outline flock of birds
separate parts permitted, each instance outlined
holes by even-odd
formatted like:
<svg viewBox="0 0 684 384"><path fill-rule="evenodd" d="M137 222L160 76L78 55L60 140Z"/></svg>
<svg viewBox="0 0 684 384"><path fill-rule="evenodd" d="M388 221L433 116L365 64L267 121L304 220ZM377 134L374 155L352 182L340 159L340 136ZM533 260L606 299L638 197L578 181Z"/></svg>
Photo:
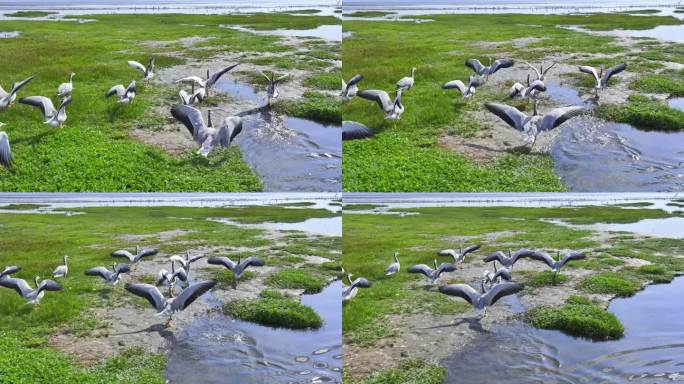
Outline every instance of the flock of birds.
<svg viewBox="0 0 684 384"><path fill-rule="evenodd" d="M545 78L556 62L545 68L543 62L538 68L527 62L523 63L533 71L536 78L532 83L528 74L526 83L515 82L508 92L509 99L518 98L525 100L532 100L534 104L533 115L528 115L513 106L501 103L487 102L484 105L487 110L497 116L512 128L526 134L524 145L532 147L539 132L552 130L572 118L580 115L586 111L585 106L569 106L557 108L540 115L538 109L538 96L546 91ZM374 89L359 90L359 84L364 78L359 74L352 77L348 82L342 81L342 98L348 100L356 96L377 103L386 119L399 120L406 109L402 101L402 94L414 88L416 67L412 67L410 76L401 78L396 84L396 92L393 100L387 91ZM494 74L506 68L514 67L515 62L511 59L497 59L492 62L491 57L487 66L476 59L469 59L464 64L474 72L466 83L460 80L452 80L442 84L442 89L448 90L455 89L466 99L474 97L477 88L484 85ZM595 81L595 100L598 100L600 90L607 88L611 77L625 70L628 66L624 63L605 69L602 64L598 69L585 65L577 67L580 72L591 75ZM343 133L343 139L350 140L370 137L374 133L369 129L361 125L349 125Z"/></svg>
<svg viewBox="0 0 684 384"><path fill-rule="evenodd" d="M572 250L562 257L559 250L556 259L544 251L527 249L521 249L514 252L509 251L507 256L503 251L497 251L487 256L482 260L486 263L492 263L493 271L487 270L483 272L479 287L475 288L467 284L450 284L439 286L438 291L443 294L458 297L463 299L473 306L480 316L486 316L486 309L494 304L503 297L517 293L523 290L522 284L512 282L513 278L512 270L516 262L525 258L545 263L552 270L555 284L557 275L566 264L572 261L586 259L586 254ZM482 246L478 244L461 249L450 249L442 250L437 253L439 257L450 257L452 261L438 264L437 259L433 259L433 267L423 264L414 265L406 269L408 273L424 275L429 285L435 285L445 273L454 272L463 267L467 255L476 251ZM351 300L357 295L359 288L371 288L373 283L366 278L360 277L352 280L352 274L346 274L348 284L343 288L342 297L344 302ZM385 276L389 277L400 273L401 269L399 254L395 253L392 261L385 270Z"/></svg>
<svg viewBox="0 0 684 384"><path fill-rule="evenodd" d="M272 100L276 99L279 94L277 86L289 75L277 76L275 72L268 73L260 72L267 80L267 105L224 118L218 127L214 127L210 115L212 110L207 110L207 121L205 122L201 112L197 105L204 102L209 96L210 91L224 74L235 68L239 64L233 64L211 75L208 69L205 78L198 76L189 76L176 80L176 84L191 84L191 92L181 88L178 95L181 103L172 106L171 115L188 129L194 140L201 148L196 152L206 158L215 147L229 147L234 139L242 130L242 117L256 112L271 105ZM71 104L74 87L73 79L76 73L71 72L68 82L60 84L57 88L56 96L60 100L57 108L50 97L42 96L32 96L20 98L19 103L39 108L44 116L44 123L56 128L65 126L67 119L66 107ZM132 104L136 96L137 82L133 79L126 88L122 83L112 86L105 94L105 98L115 97L120 104ZM19 91L36 77L32 76L14 84L8 93L0 85L0 110L10 107L14 104ZM9 170L12 166L13 160L9 138L6 132L0 130L0 164ZM155 76L155 59L151 58L146 66L136 61L128 61L128 66L142 72L142 83L149 84ZM0 122L0 128L6 124Z"/></svg>
<svg viewBox="0 0 684 384"><path fill-rule="evenodd" d="M164 326L169 327L174 313L182 311L217 284L215 280L193 282L190 277L191 265L204 257L203 255L190 256L190 252L186 250L185 257L176 254L169 258L172 270L160 269L157 274L155 284L137 283L128 282L124 285L125 290L148 301L156 311L155 316L168 318ZM111 257L127 259L125 263L113 263L110 270L102 265L85 270L85 275L97 277L107 284L117 285L121 279L122 275L136 270L143 259L149 258L158 254L158 250L136 246L134 253L124 249L111 252ZM25 279L11 277L22 269L17 266L7 266L0 273L0 287L13 289L30 304L39 304L47 291L62 291L62 286L52 279L41 280L40 276L35 276L33 289ZM246 270L251 267L259 267L265 265L261 259L252 256L243 260L240 256L236 262L225 256L217 256L206 259L208 264L221 266L233 272L235 289ZM66 279L69 273L68 256L64 255L63 263L55 268L52 274L53 279ZM158 287L168 287L167 295L163 294ZM181 289L178 293L176 288Z"/></svg>

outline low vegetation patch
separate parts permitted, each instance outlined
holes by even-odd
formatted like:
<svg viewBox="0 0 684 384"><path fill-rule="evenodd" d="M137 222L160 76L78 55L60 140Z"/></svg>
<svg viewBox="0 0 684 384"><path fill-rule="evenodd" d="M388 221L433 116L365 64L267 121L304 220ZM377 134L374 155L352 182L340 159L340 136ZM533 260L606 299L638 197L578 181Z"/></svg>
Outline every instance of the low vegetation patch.
<svg viewBox="0 0 684 384"><path fill-rule="evenodd" d="M433 364L421 359L413 359L411 360L405 360L399 363L397 367L381 371L376 373L359 383L355 383L350 380L345 379L344 382L349 382L352 384L442 384L447 374L446 368Z"/></svg>
<svg viewBox="0 0 684 384"><path fill-rule="evenodd" d="M47 205L35 204L7 204L9 205L1 206L0 209L9 210L33 210L38 209L43 207L47 207Z"/></svg>
<svg viewBox="0 0 684 384"><path fill-rule="evenodd" d="M17 12L10 13L6 13L5 16L12 17L20 17L31 18L44 17L55 14L58 12L38 11L15 11Z"/></svg>
<svg viewBox="0 0 684 384"><path fill-rule="evenodd" d="M296 101L281 101L275 105L276 109L289 116L310 119L325 124L333 124L340 125L342 120L339 102L320 93L308 91L310 92L305 92L304 97Z"/></svg>
<svg viewBox="0 0 684 384"><path fill-rule="evenodd" d="M568 277L565 275L559 273L555 273L551 271L544 271L542 272L533 272L526 274L526 279L524 285L531 287L535 287L550 286L562 284L568 281Z"/></svg>
<svg viewBox="0 0 684 384"><path fill-rule="evenodd" d="M348 342L362 347L367 347L375 344L378 340L397 336L399 332L396 328L392 326L386 321L375 322L369 323L351 332L346 333L345 337Z"/></svg>
<svg viewBox="0 0 684 384"><path fill-rule="evenodd" d="M641 75L628 86L631 89L649 93L664 93L672 95L674 97L684 96L684 80L678 76L659 74L650 74L646 75Z"/></svg>
<svg viewBox="0 0 684 384"><path fill-rule="evenodd" d="M282 289L304 289L304 292L308 294L317 293L321 291L326 284L326 280L318 275L314 275L302 269L284 269L274 273L266 279L266 284L272 287Z"/></svg>
<svg viewBox="0 0 684 384"><path fill-rule="evenodd" d="M248 321L268 326L296 329L316 329L322 327L323 321L319 315L311 308L300 303L295 299L289 298L274 291L263 292L262 298L254 299L247 299L235 300L224 304L223 309L224 314L240 320Z"/></svg>
<svg viewBox="0 0 684 384"><path fill-rule="evenodd" d="M366 18L375 17L381 17L386 16L395 13L393 12L371 11L355 11L357 12L353 12L345 14L344 16L349 17L362 17Z"/></svg>
<svg viewBox="0 0 684 384"><path fill-rule="evenodd" d="M621 297L628 297L634 295L637 291L641 289L641 284L637 281L619 272L605 272L587 277L580 282L577 287L582 290L589 293L604 294L612 294Z"/></svg>
<svg viewBox="0 0 684 384"><path fill-rule="evenodd" d="M684 130L684 112L671 108L660 101L655 100L642 96L630 96L628 104L622 105L602 105L597 108L597 112L598 116L607 120L623 123L631 124L641 129L648 130L671 131L679 131Z"/></svg>
<svg viewBox="0 0 684 384"><path fill-rule="evenodd" d="M339 74L329 73L321 73L319 74L315 74L306 78L303 83L305 87L313 88L321 90L339 90L341 86Z"/></svg>
<svg viewBox="0 0 684 384"><path fill-rule="evenodd" d="M651 265L645 265L640 267L635 271L640 275L641 275L655 283L659 284L671 282L674 278L675 274L663 266L661 265L653 264Z"/></svg>

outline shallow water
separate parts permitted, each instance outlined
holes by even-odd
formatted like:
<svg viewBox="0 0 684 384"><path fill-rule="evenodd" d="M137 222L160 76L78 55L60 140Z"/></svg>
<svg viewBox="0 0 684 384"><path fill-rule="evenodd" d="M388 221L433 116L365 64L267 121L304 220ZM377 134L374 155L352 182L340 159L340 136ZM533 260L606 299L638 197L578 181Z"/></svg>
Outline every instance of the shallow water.
<svg viewBox="0 0 684 384"><path fill-rule="evenodd" d="M684 97L681 97L677 98L672 98L668 100L668 105L672 108L677 109L684 112Z"/></svg>
<svg viewBox="0 0 684 384"><path fill-rule="evenodd" d="M510 325L498 327L488 332L483 332L473 346L443 361L449 371L445 383L460 382L499 383L505 375L505 383L618 383L629 382L649 384L670 382L684 379L684 330L681 320L684 316L684 300L672 300L684 294L684 278L677 278L671 284L651 285L631 298L613 300L608 308L621 320L625 328L625 336L619 340L598 342L568 336L558 331L539 330L527 326L518 321Z"/></svg>
<svg viewBox="0 0 684 384"><path fill-rule="evenodd" d="M546 83L546 91L542 94L547 96L559 103L565 106L572 105L583 105L588 104L588 100L590 100L591 96L583 98L578 90L574 88L563 86L558 84L550 83Z"/></svg>
<svg viewBox="0 0 684 384"><path fill-rule="evenodd" d="M599 223L584 225L575 225L559 220L545 220L549 222L570 227L602 231L624 232L628 232L644 236L648 236L669 238L684 239L684 218L680 217L672 217L661 219L645 219L632 223Z"/></svg>
<svg viewBox="0 0 684 384"><path fill-rule="evenodd" d="M5 39L14 38L18 37L21 33L20 31L4 31L0 32L0 39Z"/></svg>
<svg viewBox="0 0 684 384"><path fill-rule="evenodd" d="M286 29L264 30L255 30L239 26L229 25L221 25L221 27L234 29L240 31L266 35L273 35L299 37L310 37L323 39L325 40L339 42L342 38L342 26L341 25L321 25L315 28L309 29Z"/></svg>
<svg viewBox="0 0 684 384"><path fill-rule="evenodd" d="M601 191L615 192L628 191L635 192L654 191L683 191L684 184L684 132L648 132L637 129L630 125L602 121L589 117L582 117L571 120L562 126L557 140L550 150L555 163L555 170L567 188L572 191L584 192Z"/></svg>
<svg viewBox="0 0 684 384"><path fill-rule="evenodd" d="M220 314L199 318L176 334L170 348L165 376L172 383L185 383L196 382L201 371L201 382L207 384L239 383L243 384L282 383L341 383L342 354L341 337L341 282L335 281L318 294L302 296L301 303L311 307L324 319L324 326L317 330L305 330L299 331L273 328L232 319Z"/></svg>
<svg viewBox="0 0 684 384"><path fill-rule="evenodd" d="M240 223L230 219L222 218L213 218L209 220L240 227L266 229L283 231L284 230L290 230L301 231L310 234L328 236L342 236L342 217L340 216L325 218L312 218L299 222L294 223L276 222L266 222L255 224Z"/></svg>

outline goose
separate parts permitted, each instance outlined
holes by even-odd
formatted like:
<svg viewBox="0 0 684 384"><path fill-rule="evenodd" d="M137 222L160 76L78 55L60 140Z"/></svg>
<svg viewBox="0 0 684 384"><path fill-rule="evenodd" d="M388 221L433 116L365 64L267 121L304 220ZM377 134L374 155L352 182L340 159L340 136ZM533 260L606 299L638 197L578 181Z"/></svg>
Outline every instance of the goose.
<svg viewBox="0 0 684 384"><path fill-rule="evenodd" d="M596 82L595 88L594 88L597 93L599 89L602 89L608 87L608 84L611 77L623 71L627 68L627 64L623 63L609 68L604 71L605 68L603 64L599 68L599 72L597 73L596 69L590 66L584 65L579 67L579 71L593 76Z"/></svg>
<svg viewBox="0 0 684 384"><path fill-rule="evenodd" d="M474 96L476 88L480 86L481 82L474 76L470 76L469 81L467 85L460 80L455 80L447 82L442 85L442 88L446 90L451 89L458 89L461 94L463 98L469 98Z"/></svg>
<svg viewBox="0 0 684 384"><path fill-rule="evenodd" d="M57 96L60 97L65 97L70 96L73 90L73 78L76 74L72 72L69 77L69 81L64 83L60 84L57 90Z"/></svg>
<svg viewBox="0 0 684 384"><path fill-rule="evenodd" d="M7 266L1 271L0 272L0 280L10 277L11 274L18 273L21 269L20 267L16 266Z"/></svg>
<svg viewBox="0 0 684 384"><path fill-rule="evenodd" d="M154 308L157 312L154 316L169 316L164 325L166 329L169 327L174 313L182 311L186 308L198 298L211 289L218 283L216 281L210 280L200 282L193 284L182 290L180 294L174 298L167 298L161 293L157 287L149 284L140 284L126 283L125 289L135 295L146 299Z"/></svg>
<svg viewBox="0 0 684 384"><path fill-rule="evenodd" d="M166 269L162 269L158 272L157 276L157 280L155 284L157 286L165 285L169 287L169 293L173 292L173 290L177 282L180 281L187 283L188 279L187 273L184 268L175 269L175 262L171 262L171 271L167 271Z"/></svg>
<svg viewBox="0 0 684 384"><path fill-rule="evenodd" d="M396 83L396 89L399 90L404 90L408 91L409 90L413 87L414 83L416 67L413 67L411 71L411 76L408 76L401 79Z"/></svg>
<svg viewBox="0 0 684 384"><path fill-rule="evenodd" d="M509 92L509 98L513 98L519 96L523 99L535 99L538 94L546 91L546 86L542 80L536 80L530 83L530 77L528 73L527 80L527 86L524 85L518 82L514 83Z"/></svg>
<svg viewBox="0 0 684 384"><path fill-rule="evenodd" d="M154 77L154 72L155 58L151 58L147 66L145 66L139 62L131 60L127 62L129 66L142 72L143 72L143 76L142 81L147 82L151 81Z"/></svg>
<svg viewBox="0 0 684 384"><path fill-rule="evenodd" d="M234 273L236 287L244 272L250 267L260 267L266 264L260 259L256 257L252 256L242 260L240 255L238 259L237 263L233 261L229 258L224 256L219 257L210 257L207 261L208 264L216 265L220 265L230 270Z"/></svg>
<svg viewBox="0 0 684 384"><path fill-rule="evenodd" d="M116 85L109 89L105 96L107 98L112 96L116 94L119 103L131 104L136 96L136 82L137 81L133 80L126 89L120 84Z"/></svg>
<svg viewBox="0 0 684 384"><path fill-rule="evenodd" d="M465 65L473 70L477 75L481 76L485 76L485 80L488 80L488 77L496 72L501 69L506 68L512 67L514 65L514 61L510 59L497 59L492 64L492 60L493 59L489 58L489 65L485 66L477 59L470 59L465 62Z"/></svg>
<svg viewBox="0 0 684 384"><path fill-rule="evenodd" d="M473 252L479 249L481 246L480 244L476 244L462 249L460 247L457 253L455 249L447 249L439 251L438 254L440 256L451 256L454 262L453 264L463 268L463 264L465 260L465 256L469 253Z"/></svg>
<svg viewBox="0 0 684 384"><path fill-rule="evenodd" d="M512 253L509 249L509 254L508 258L502 251L497 251L487 256L482 260L486 263L494 261L496 263L497 261L505 267L511 269L512 269L514 265L519 259L527 256L535 252L535 251L528 249L521 249L517 251Z"/></svg>
<svg viewBox="0 0 684 384"><path fill-rule="evenodd" d="M242 131L243 125L242 118L238 116L232 116L224 118L222 124L218 129L213 127L211 119L211 109L207 113L207 123L205 124L200 110L188 105L176 105L172 107L171 113L173 117L184 125L192 135L196 143L201 144L197 153L206 158L216 146L225 147L229 147L236 136Z"/></svg>
<svg viewBox="0 0 684 384"><path fill-rule="evenodd" d="M111 253L111 257L119 257L128 259L130 265L134 266L135 271L140 260L144 257L148 257L156 255L159 252L155 249L141 249L137 245L135 249L135 254L133 254L127 250L118 250Z"/></svg>
<svg viewBox="0 0 684 384"><path fill-rule="evenodd" d="M64 254L63 259L63 265L60 265L54 269L53 273L52 271L53 278L63 278L67 276L68 272L68 267L67 260L68 256Z"/></svg>
<svg viewBox="0 0 684 384"><path fill-rule="evenodd" d="M570 106L553 109L542 116L538 115L536 100L534 106L534 112L533 116L528 116L514 107L503 104L489 102L485 103L485 107L491 112L496 115L513 128L527 134L525 145L529 145L533 146L539 132L552 130L572 118L578 116L584 112L585 108L581 106Z"/></svg>
<svg viewBox="0 0 684 384"><path fill-rule="evenodd" d="M268 98L267 105L271 105L271 100L278 98L279 94L277 87L277 84L289 76L289 74L285 74L277 78L275 72L272 71L270 76L263 72L260 73L268 80L267 94Z"/></svg>
<svg viewBox="0 0 684 384"><path fill-rule="evenodd" d="M209 91L224 74L230 71L239 65L239 63L228 66L210 76L210 72L207 68L206 74L206 78L202 78L198 76L190 76L179 79L174 82L178 83L188 83L188 82L197 84L200 88L202 93L202 99L209 95Z"/></svg>
<svg viewBox="0 0 684 384"><path fill-rule="evenodd" d="M388 276L393 275L399 272L400 270L400 263L398 259L398 252L395 252L393 258L394 261L385 269L385 275Z"/></svg>
<svg viewBox="0 0 684 384"><path fill-rule="evenodd" d="M547 73L552 68L556 65L556 62L552 63L549 67L545 68L543 63L544 62L540 63L539 69L538 69L525 60L523 63L530 67L535 73L537 77L537 80L544 81Z"/></svg>
<svg viewBox="0 0 684 384"><path fill-rule="evenodd" d="M0 130L0 162L5 168L10 169L12 168L13 160L9 139L9 138L6 132ZM0 127L4 125L4 123L0 123Z"/></svg>
<svg viewBox="0 0 684 384"><path fill-rule="evenodd" d="M116 265L116 263L112 265L112 271L110 271L106 268L101 266L97 267L91 268L85 271L85 275L90 276L97 276L101 278L105 281L115 286L120 280L120 275L125 273L129 273L131 269L129 264L120 263Z"/></svg>
<svg viewBox="0 0 684 384"><path fill-rule="evenodd" d="M24 86L32 80L36 76L31 76L17 83L14 83L9 93L7 92L0 86L0 109L4 109L14 103L16 96L17 92Z"/></svg>
<svg viewBox="0 0 684 384"><path fill-rule="evenodd" d="M0 286L13 289L22 297L27 300L27 303L32 305L39 304L40 300L43 298L45 291L58 291L62 290L62 287L54 281L49 279L41 281L39 276L35 276L34 281L35 289L32 289L24 279L15 278L11 278L0 279Z"/></svg>
<svg viewBox="0 0 684 384"><path fill-rule="evenodd" d="M191 264L203 258L205 256L203 255L202 255L190 257L189 252L190 251L186 251L185 258L182 257L178 255L174 255L169 258L169 261L174 262L178 262L185 270L188 275L190 271Z"/></svg>
<svg viewBox="0 0 684 384"><path fill-rule="evenodd" d="M523 290L523 285L515 283L502 283L494 286L486 292L483 290L479 292L466 284L451 284L440 287L439 292L445 295L459 297L465 300L472 305L474 309L478 311L483 317L486 316L486 309L494 304L503 297L517 293Z"/></svg>
<svg viewBox="0 0 684 384"><path fill-rule="evenodd" d="M396 95L395 100L391 101L387 92L380 90L365 90L357 93L358 97L368 100L375 101L383 112L385 113L385 118L392 120L399 120L404 111L404 107L401 102L402 89L398 89Z"/></svg>
<svg viewBox="0 0 684 384"><path fill-rule="evenodd" d="M494 272L487 270L483 273L483 286L485 291L491 289L492 286L499 284L502 279L507 281L511 281L512 277L511 273L509 269L504 267L497 269L496 262L495 260L494 265Z"/></svg>
<svg viewBox="0 0 684 384"><path fill-rule="evenodd" d="M358 278L353 281L351 279L353 275L348 273L347 278L349 285L344 287L342 291L342 301L345 302L352 300L356 296L358 292L358 288L370 288L372 285L372 283L364 277Z"/></svg>
<svg viewBox="0 0 684 384"><path fill-rule="evenodd" d="M421 264L415 265L407 269L407 273L419 273L424 275L432 285L433 284L438 281L442 273L447 272L451 272L456 271L456 266L450 263L441 263L438 268L437 264L437 260L435 258L434 263L434 269L429 267L425 264Z"/></svg>
<svg viewBox="0 0 684 384"><path fill-rule="evenodd" d="M51 99L43 96L32 96L19 99L19 103L40 108L43 113L45 119L44 123L54 127L62 127L65 123L67 119L66 108L71 102L72 100L71 96L63 99L58 109L55 109Z"/></svg>
<svg viewBox="0 0 684 384"><path fill-rule="evenodd" d="M357 95L358 89L357 84L363 80L363 75L357 74L350 79L348 83L345 82L344 79L341 80L342 84L342 89L341 96L345 99L350 99Z"/></svg>

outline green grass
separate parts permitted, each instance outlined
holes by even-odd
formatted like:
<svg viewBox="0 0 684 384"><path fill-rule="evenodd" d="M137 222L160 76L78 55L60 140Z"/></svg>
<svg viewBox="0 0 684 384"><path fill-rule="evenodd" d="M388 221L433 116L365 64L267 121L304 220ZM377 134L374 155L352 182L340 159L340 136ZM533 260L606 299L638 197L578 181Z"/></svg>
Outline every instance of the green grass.
<svg viewBox="0 0 684 384"><path fill-rule="evenodd" d="M323 73L315 74L306 78L303 83L306 87L313 88L321 90L339 90L341 85L339 74Z"/></svg>
<svg viewBox="0 0 684 384"><path fill-rule="evenodd" d="M282 295L274 294L272 291L255 300L242 299L231 301L223 305L223 313L237 319L253 322L263 325L296 329L316 329L321 327L323 322L319 315L311 308L301 304L295 299L286 298Z"/></svg>
<svg viewBox="0 0 684 384"><path fill-rule="evenodd" d="M609 340L621 338L624 333L624 328L615 315L599 307L584 297L573 296L568 299L566 304L555 307L543 306L532 308L526 312L525 318L529 323L538 328L559 330L570 335L588 338L596 340Z"/></svg>
<svg viewBox="0 0 684 384"><path fill-rule="evenodd" d="M446 369L438 365L432 364L424 360L416 359L411 360L405 360L400 362L397 367L381 371L360 382L345 379L343 382L353 384L442 384L446 376Z"/></svg>
<svg viewBox="0 0 684 384"><path fill-rule="evenodd" d="M12 17L21 17L32 18L45 17L54 14L58 13L57 12L35 11L15 11L17 12L7 13L6 12L5 16Z"/></svg>
<svg viewBox="0 0 684 384"><path fill-rule="evenodd" d="M599 274L587 277L578 284L578 288L588 293L607 294L612 294L621 297L628 297L633 295L642 288L638 281L633 280L629 276L625 276L618 272L604 272Z"/></svg>
<svg viewBox="0 0 684 384"><path fill-rule="evenodd" d="M684 130L684 112L671 108L661 101L654 100L641 96L631 96L628 103L624 105L602 105L598 107L597 112L599 116L607 120L623 123L627 123L644 130L671 131L679 131Z"/></svg>
<svg viewBox="0 0 684 384"><path fill-rule="evenodd" d="M365 17L363 18L379 17L388 16L386 15L394 14L394 12L371 11L370 11L357 11L353 12L344 14L345 17Z"/></svg>
<svg viewBox="0 0 684 384"><path fill-rule="evenodd" d="M568 276L561 274L557 274L553 272L549 271L544 271L542 272L532 272L524 274L525 278L524 282L525 286L534 287L538 287L560 285L568 281Z"/></svg>
<svg viewBox="0 0 684 384"><path fill-rule="evenodd" d="M48 205L34 204L9 204L4 206L0 206L0 209L9 210L31 210L40 209L38 208L46 207Z"/></svg>
<svg viewBox="0 0 684 384"><path fill-rule="evenodd" d="M282 289L303 289L305 293L311 294L320 292L326 284L326 281L323 277L315 275L307 271L299 269L284 269L274 273L267 278L266 283L269 286Z"/></svg>
<svg viewBox="0 0 684 384"><path fill-rule="evenodd" d="M383 207L383 205L368 204L346 204L343 206L343 210L354 211L368 210L372 210L381 207Z"/></svg>
<svg viewBox="0 0 684 384"><path fill-rule="evenodd" d="M669 74L648 74L646 75L642 75L632 82L628 87L631 89L649 93L663 93L671 95L673 97L679 97L684 96L684 76L678 75L680 76Z"/></svg>
<svg viewBox="0 0 684 384"><path fill-rule="evenodd" d="M342 120L339 103L335 100L320 93L309 91L303 95L305 96L299 100L293 101L280 101L275 104L275 109L290 116L313 120L325 124L341 125Z"/></svg>

